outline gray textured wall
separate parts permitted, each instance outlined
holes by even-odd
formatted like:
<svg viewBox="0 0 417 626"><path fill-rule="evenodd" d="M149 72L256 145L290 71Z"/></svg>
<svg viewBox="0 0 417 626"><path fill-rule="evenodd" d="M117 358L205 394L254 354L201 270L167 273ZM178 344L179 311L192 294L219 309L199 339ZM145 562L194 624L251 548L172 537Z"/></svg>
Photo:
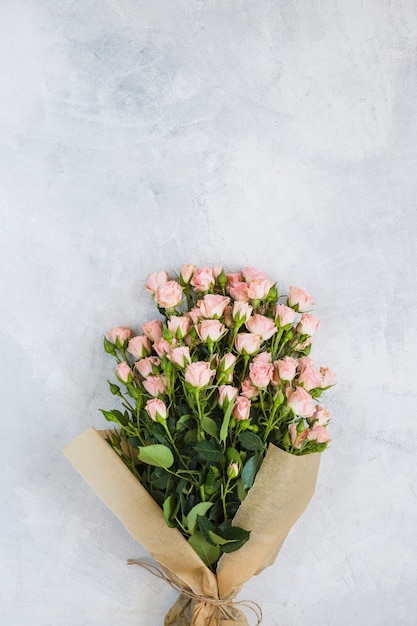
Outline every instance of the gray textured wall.
<svg viewBox="0 0 417 626"><path fill-rule="evenodd" d="M4 540L1 547L0 622L9 626L149 626L160 624L176 593L144 572L126 567L125 558L146 555L64 459L60 448L89 425L103 426L97 407L111 405L106 380L113 364L101 349L102 332L117 324L138 327L154 312L143 286L148 272L175 269L182 263L260 266L282 285L297 284L314 294L322 324L313 354L318 361L337 371L340 382L325 401L333 415L331 448L323 456L318 489L309 509L291 533L275 566L247 584L242 594L263 604L266 626L384 626L417 624L416 579L416 322L417 6L414 0L325 1L221 0L77 0L0 2L0 225L1 302L0 315L2 410L0 524Z"/></svg>

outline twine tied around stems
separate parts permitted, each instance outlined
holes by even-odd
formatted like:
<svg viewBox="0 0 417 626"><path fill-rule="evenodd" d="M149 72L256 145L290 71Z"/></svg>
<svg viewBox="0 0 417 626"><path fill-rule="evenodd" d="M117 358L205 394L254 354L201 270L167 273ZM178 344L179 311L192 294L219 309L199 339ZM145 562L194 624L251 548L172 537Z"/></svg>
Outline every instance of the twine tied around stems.
<svg viewBox="0 0 417 626"><path fill-rule="evenodd" d="M196 594L189 589L173 581L168 577L156 566L148 562L130 559L126 562L130 565L137 565L143 568L156 577L166 582L180 594L196 602L212 606L214 610L217 614L218 618L224 618L229 620L236 621L233 613L233 609L246 608L253 612L257 620L255 626L259 626L262 621L262 610L259 604L251 600L243 600L235 601L231 599L218 599L202 595Z"/></svg>

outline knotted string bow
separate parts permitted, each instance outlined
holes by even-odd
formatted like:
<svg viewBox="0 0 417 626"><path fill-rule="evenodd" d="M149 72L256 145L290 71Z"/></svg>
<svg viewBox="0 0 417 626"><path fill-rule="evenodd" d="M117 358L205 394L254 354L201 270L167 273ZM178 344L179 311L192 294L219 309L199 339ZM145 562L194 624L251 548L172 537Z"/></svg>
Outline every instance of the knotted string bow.
<svg viewBox="0 0 417 626"><path fill-rule="evenodd" d="M245 608L253 612L257 620L256 626L260 625L262 621L262 609L257 603L251 600L243 600L235 601L231 599L219 599L197 594L192 591L187 587L183 587L179 584L173 581L168 577L156 566L147 562L130 559L126 562L130 565L137 565L147 570L148 572L166 582L179 593L184 596L195 602L211 606L218 619L224 618L232 621L236 621L233 609Z"/></svg>

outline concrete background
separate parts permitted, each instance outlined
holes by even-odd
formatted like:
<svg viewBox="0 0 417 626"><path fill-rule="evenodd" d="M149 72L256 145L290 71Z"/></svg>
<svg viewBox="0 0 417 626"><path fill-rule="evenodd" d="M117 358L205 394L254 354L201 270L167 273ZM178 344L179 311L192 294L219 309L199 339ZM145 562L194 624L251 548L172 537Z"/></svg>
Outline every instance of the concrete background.
<svg viewBox="0 0 417 626"><path fill-rule="evenodd" d="M103 331L120 324L137 328L153 315L153 306L143 287L148 272L177 269L182 263L217 264L234 270L250 263L263 269L285 289L293 283L314 294L322 324L313 352L316 361L337 371L340 384L326 396L326 404L332 414L332 445L323 457L317 492L307 512L292 531L275 565L248 583L241 595L263 604L265 626L384 626L417 624L416 459L416 326L417 4L412 0L297 0L145 0L0 1L0 153L1 383L2 389L0 622L8 626L151 626L160 624L176 593L145 572L125 566L126 558L147 556L71 467L60 448L90 425L105 425L96 408L113 406L106 382L113 364L101 347Z"/></svg>

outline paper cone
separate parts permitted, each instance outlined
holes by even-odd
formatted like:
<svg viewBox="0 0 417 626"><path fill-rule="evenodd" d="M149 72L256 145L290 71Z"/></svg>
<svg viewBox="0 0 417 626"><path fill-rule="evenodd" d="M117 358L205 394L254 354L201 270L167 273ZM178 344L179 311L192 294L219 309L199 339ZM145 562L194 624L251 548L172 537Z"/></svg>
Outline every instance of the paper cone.
<svg viewBox="0 0 417 626"><path fill-rule="evenodd" d="M301 456L294 456L270 445L254 484L235 516L233 523L251 531L250 540L236 552L222 555L215 574L206 566L177 529L167 527L162 510L130 471L110 445L104 439L106 432L89 428L64 448L65 455L102 500L122 522L131 535L145 548L164 569L172 581L196 597L191 598L181 595L165 618L165 626L248 626L247 617L230 602L239 591L243 583L273 563L291 527L304 511L314 492L320 457L318 453ZM230 601L224 610L203 598Z"/></svg>

